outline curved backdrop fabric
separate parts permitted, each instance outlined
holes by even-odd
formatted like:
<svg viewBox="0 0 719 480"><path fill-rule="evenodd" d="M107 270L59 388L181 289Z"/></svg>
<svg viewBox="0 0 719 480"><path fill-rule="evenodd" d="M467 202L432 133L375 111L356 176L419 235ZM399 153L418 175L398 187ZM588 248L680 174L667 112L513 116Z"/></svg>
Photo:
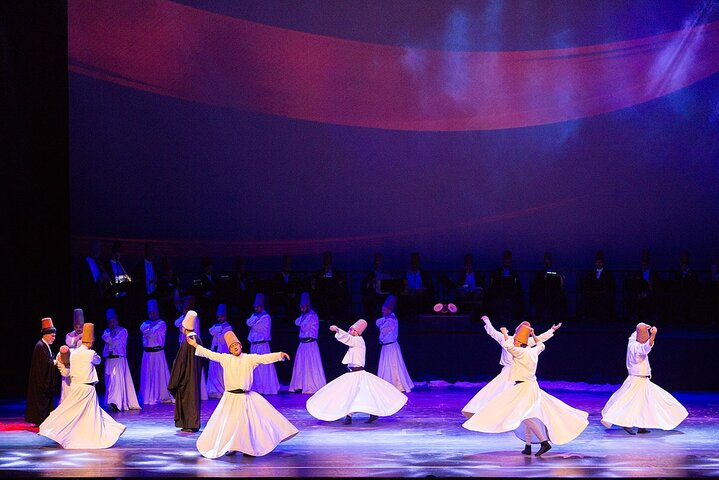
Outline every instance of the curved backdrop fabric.
<svg viewBox="0 0 719 480"><path fill-rule="evenodd" d="M654 4L641 2L612 25L612 7L588 7L598 21L589 23L581 2L560 12L550 1L547 15L526 19L519 4L488 2L480 12L453 1L405 12L370 2L365 9L346 3L346 16L316 15L319 2L308 2L307 12L291 18L276 1L251 8L225 2L72 2L68 4L70 95L72 234L170 241L185 253L269 256L287 253L354 252L422 250L434 261L455 261L466 249L495 259L507 247L533 259L550 249L568 262L587 263L598 247L615 252L614 258L636 264L639 249L649 246L675 260L681 248L689 248L697 261L709 262L719 209L719 78L719 8L707 1L692 9L660 7L663 19L650 12ZM524 19L519 29L498 29L493 21L501 18ZM341 23L354 14L359 25L378 25L360 33ZM478 25L486 25L485 43L470 40ZM414 29L421 33L403 42L390 34Z"/></svg>

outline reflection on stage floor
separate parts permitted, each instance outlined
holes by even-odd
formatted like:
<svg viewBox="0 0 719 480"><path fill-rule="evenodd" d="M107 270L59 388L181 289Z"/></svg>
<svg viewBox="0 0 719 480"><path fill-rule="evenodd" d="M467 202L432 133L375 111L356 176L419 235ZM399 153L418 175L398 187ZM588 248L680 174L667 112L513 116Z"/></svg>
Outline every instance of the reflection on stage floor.
<svg viewBox="0 0 719 480"><path fill-rule="evenodd" d="M572 406L590 412L590 425L576 440L564 445L557 445L543 457L525 456L520 453L524 444L511 432L502 434L480 434L461 428L465 419L459 412L480 386L457 386L438 382L422 385L409 394L410 402L397 414L365 425L365 414L358 414L352 425L315 420L305 409L306 395L285 392L265 397L300 430L299 434L264 457L251 457L239 454L214 460L204 459L194 447L199 433L183 433L173 427L173 405L148 406L141 411L113 413L113 417L127 426L127 430L114 447L103 450L66 450L36 432L22 420L24 403L4 401L0 417L0 476L85 477L144 477L201 476L224 477L420 477L424 476L579 477L658 477L719 476L719 393L673 393L689 410L689 417L674 431L652 430L650 434L630 436L620 428L605 429L599 422L601 408L617 385L593 386L584 384L540 383L548 391ZM217 399L203 402L202 413L203 427L217 403Z"/></svg>

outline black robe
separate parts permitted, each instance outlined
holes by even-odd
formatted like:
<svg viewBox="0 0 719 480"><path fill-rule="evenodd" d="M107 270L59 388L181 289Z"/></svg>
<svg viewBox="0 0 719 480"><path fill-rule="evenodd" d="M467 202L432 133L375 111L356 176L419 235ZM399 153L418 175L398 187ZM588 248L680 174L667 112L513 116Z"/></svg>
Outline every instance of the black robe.
<svg viewBox="0 0 719 480"><path fill-rule="evenodd" d="M36 425L40 425L49 415L53 407L54 395L58 388L60 376L57 368L54 364L52 356L47 344L41 339L35 345L32 356L28 382L27 399L25 415L25 420L29 423Z"/></svg>
<svg viewBox="0 0 719 480"><path fill-rule="evenodd" d="M201 368L200 357L195 357L195 348L183 341L174 360L167 388L175 399L174 418L176 427L186 429L200 429L200 394ZM201 345L200 336L195 336L197 343Z"/></svg>

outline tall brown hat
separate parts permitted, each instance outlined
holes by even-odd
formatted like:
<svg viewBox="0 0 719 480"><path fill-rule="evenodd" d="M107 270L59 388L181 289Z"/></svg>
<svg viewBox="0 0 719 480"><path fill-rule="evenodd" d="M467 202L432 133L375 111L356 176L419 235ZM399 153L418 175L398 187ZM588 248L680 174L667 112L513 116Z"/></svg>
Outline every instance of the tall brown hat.
<svg viewBox="0 0 719 480"><path fill-rule="evenodd" d="M159 308L158 303L156 299L149 299L147 303L147 310L148 314L151 312L158 312L159 314Z"/></svg>
<svg viewBox="0 0 719 480"><path fill-rule="evenodd" d="M224 339L228 347L229 348L232 344L237 343L238 343L242 344L234 332L230 330L224 333Z"/></svg>
<svg viewBox="0 0 719 480"><path fill-rule="evenodd" d="M389 295L386 299L383 305L383 308L386 308L391 311L394 311L396 307L397 299L394 295Z"/></svg>
<svg viewBox="0 0 719 480"><path fill-rule="evenodd" d="M639 323L636 327L636 340L640 343L645 343L649 340L650 334L649 330L651 327L647 324L643 323Z"/></svg>
<svg viewBox="0 0 719 480"><path fill-rule="evenodd" d="M528 344L529 336L531 328L529 325L520 324L520 325L514 335L514 339L522 344Z"/></svg>
<svg viewBox="0 0 719 480"><path fill-rule="evenodd" d="M82 309L78 308L73 310L73 325L80 325L84 324L84 313Z"/></svg>
<svg viewBox="0 0 719 480"><path fill-rule="evenodd" d="M66 345L62 345L60 348L60 360L65 366L69 366L70 360L70 353L69 349Z"/></svg>
<svg viewBox="0 0 719 480"><path fill-rule="evenodd" d="M50 317L46 317L41 320L41 334L44 335L54 333L56 333L56 329L54 326L52 319Z"/></svg>
<svg viewBox="0 0 719 480"><path fill-rule="evenodd" d="M363 319L359 319L349 328L354 328L358 333L360 336L363 333L367 326L367 321Z"/></svg>
<svg viewBox="0 0 719 480"><path fill-rule="evenodd" d="M94 342L95 338L94 331L94 323L83 323L82 339L82 343L90 343Z"/></svg>
<svg viewBox="0 0 719 480"><path fill-rule="evenodd" d="M515 329L515 336L521 327L525 326L531 328L531 326L530 322L526 321L522 321Z"/></svg>
<svg viewBox="0 0 719 480"><path fill-rule="evenodd" d="M265 300L265 295L262 293L257 293L253 305L253 307L262 306L260 307L264 308Z"/></svg>

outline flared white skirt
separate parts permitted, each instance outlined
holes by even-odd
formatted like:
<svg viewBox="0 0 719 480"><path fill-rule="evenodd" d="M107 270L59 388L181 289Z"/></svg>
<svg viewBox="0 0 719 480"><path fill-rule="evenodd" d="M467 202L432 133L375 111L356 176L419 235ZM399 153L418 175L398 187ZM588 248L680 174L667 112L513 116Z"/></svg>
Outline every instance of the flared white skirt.
<svg viewBox="0 0 719 480"><path fill-rule="evenodd" d="M564 444L576 438L588 425L588 413L574 408L541 390L535 380L516 384L496 395L480 410L464 423L462 427L475 431L486 433L498 433L513 431L519 439L525 441L525 431L521 421L527 419L535 419L539 422L545 436L552 442L558 444ZM532 443L540 443L539 439L532 433Z"/></svg>
<svg viewBox="0 0 719 480"><path fill-rule="evenodd" d="M316 341L307 343L300 343L295 356L293 371L288 391L293 392L297 390L302 390L302 393L313 394L327 384L319 349Z"/></svg>
<svg viewBox="0 0 719 480"><path fill-rule="evenodd" d="M601 423L606 427L611 427L613 424L626 427L653 428L665 430L671 430L677 427L688 415L687 410L669 393L650 381L648 377L627 376L620 389L613 393L602 410L602 418Z"/></svg>
<svg viewBox="0 0 719 480"><path fill-rule="evenodd" d="M61 377L61 388L60 403L64 400L69 393L69 390L71 386L71 377L69 376L65 376Z"/></svg>
<svg viewBox="0 0 719 480"><path fill-rule="evenodd" d="M235 451L254 456L263 456L275 449L278 444L293 437L298 433L298 429L273 407L269 402L256 392L252 391L246 394L236 394L225 392L202 432L196 443L197 450L206 458L217 458L231 451Z"/></svg>
<svg viewBox="0 0 719 480"><path fill-rule="evenodd" d="M377 375L381 378L395 386L400 392L409 392L414 388L414 384L409 375L405 365L399 344L396 342L394 343L382 346L380 355Z"/></svg>
<svg viewBox="0 0 719 480"><path fill-rule="evenodd" d="M59 443L64 449L91 449L108 448L115 444L127 427L117 422L106 412L100 408L96 392L94 386L81 383L73 383L65 399L48 417L39 427L39 434Z"/></svg>
<svg viewBox="0 0 719 480"><path fill-rule="evenodd" d="M509 380L511 367L504 366L498 375L483 387L462 409L462 413L465 417L469 418L480 410L495 396L513 386L513 382Z"/></svg>
<svg viewBox="0 0 719 480"><path fill-rule="evenodd" d="M306 407L309 413L314 417L320 420L329 421L337 420L351 413L361 412L379 416L387 416L395 414L406 404L408 397L399 391L393 385L378 377L364 370L344 374L327 384L306 401Z"/></svg>
<svg viewBox="0 0 719 480"><path fill-rule="evenodd" d="M144 405L153 405L162 402L168 403L172 402L172 398L167 388L170 375L164 351L158 351L156 352L143 352L141 369L140 395Z"/></svg>
<svg viewBox="0 0 719 480"><path fill-rule="evenodd" d="M105 405L115 404L120 411L129 410L139 410L140 408L127 360L124 356L119 358L110 358L105 360L104 368L105 370Z"/></svg>

